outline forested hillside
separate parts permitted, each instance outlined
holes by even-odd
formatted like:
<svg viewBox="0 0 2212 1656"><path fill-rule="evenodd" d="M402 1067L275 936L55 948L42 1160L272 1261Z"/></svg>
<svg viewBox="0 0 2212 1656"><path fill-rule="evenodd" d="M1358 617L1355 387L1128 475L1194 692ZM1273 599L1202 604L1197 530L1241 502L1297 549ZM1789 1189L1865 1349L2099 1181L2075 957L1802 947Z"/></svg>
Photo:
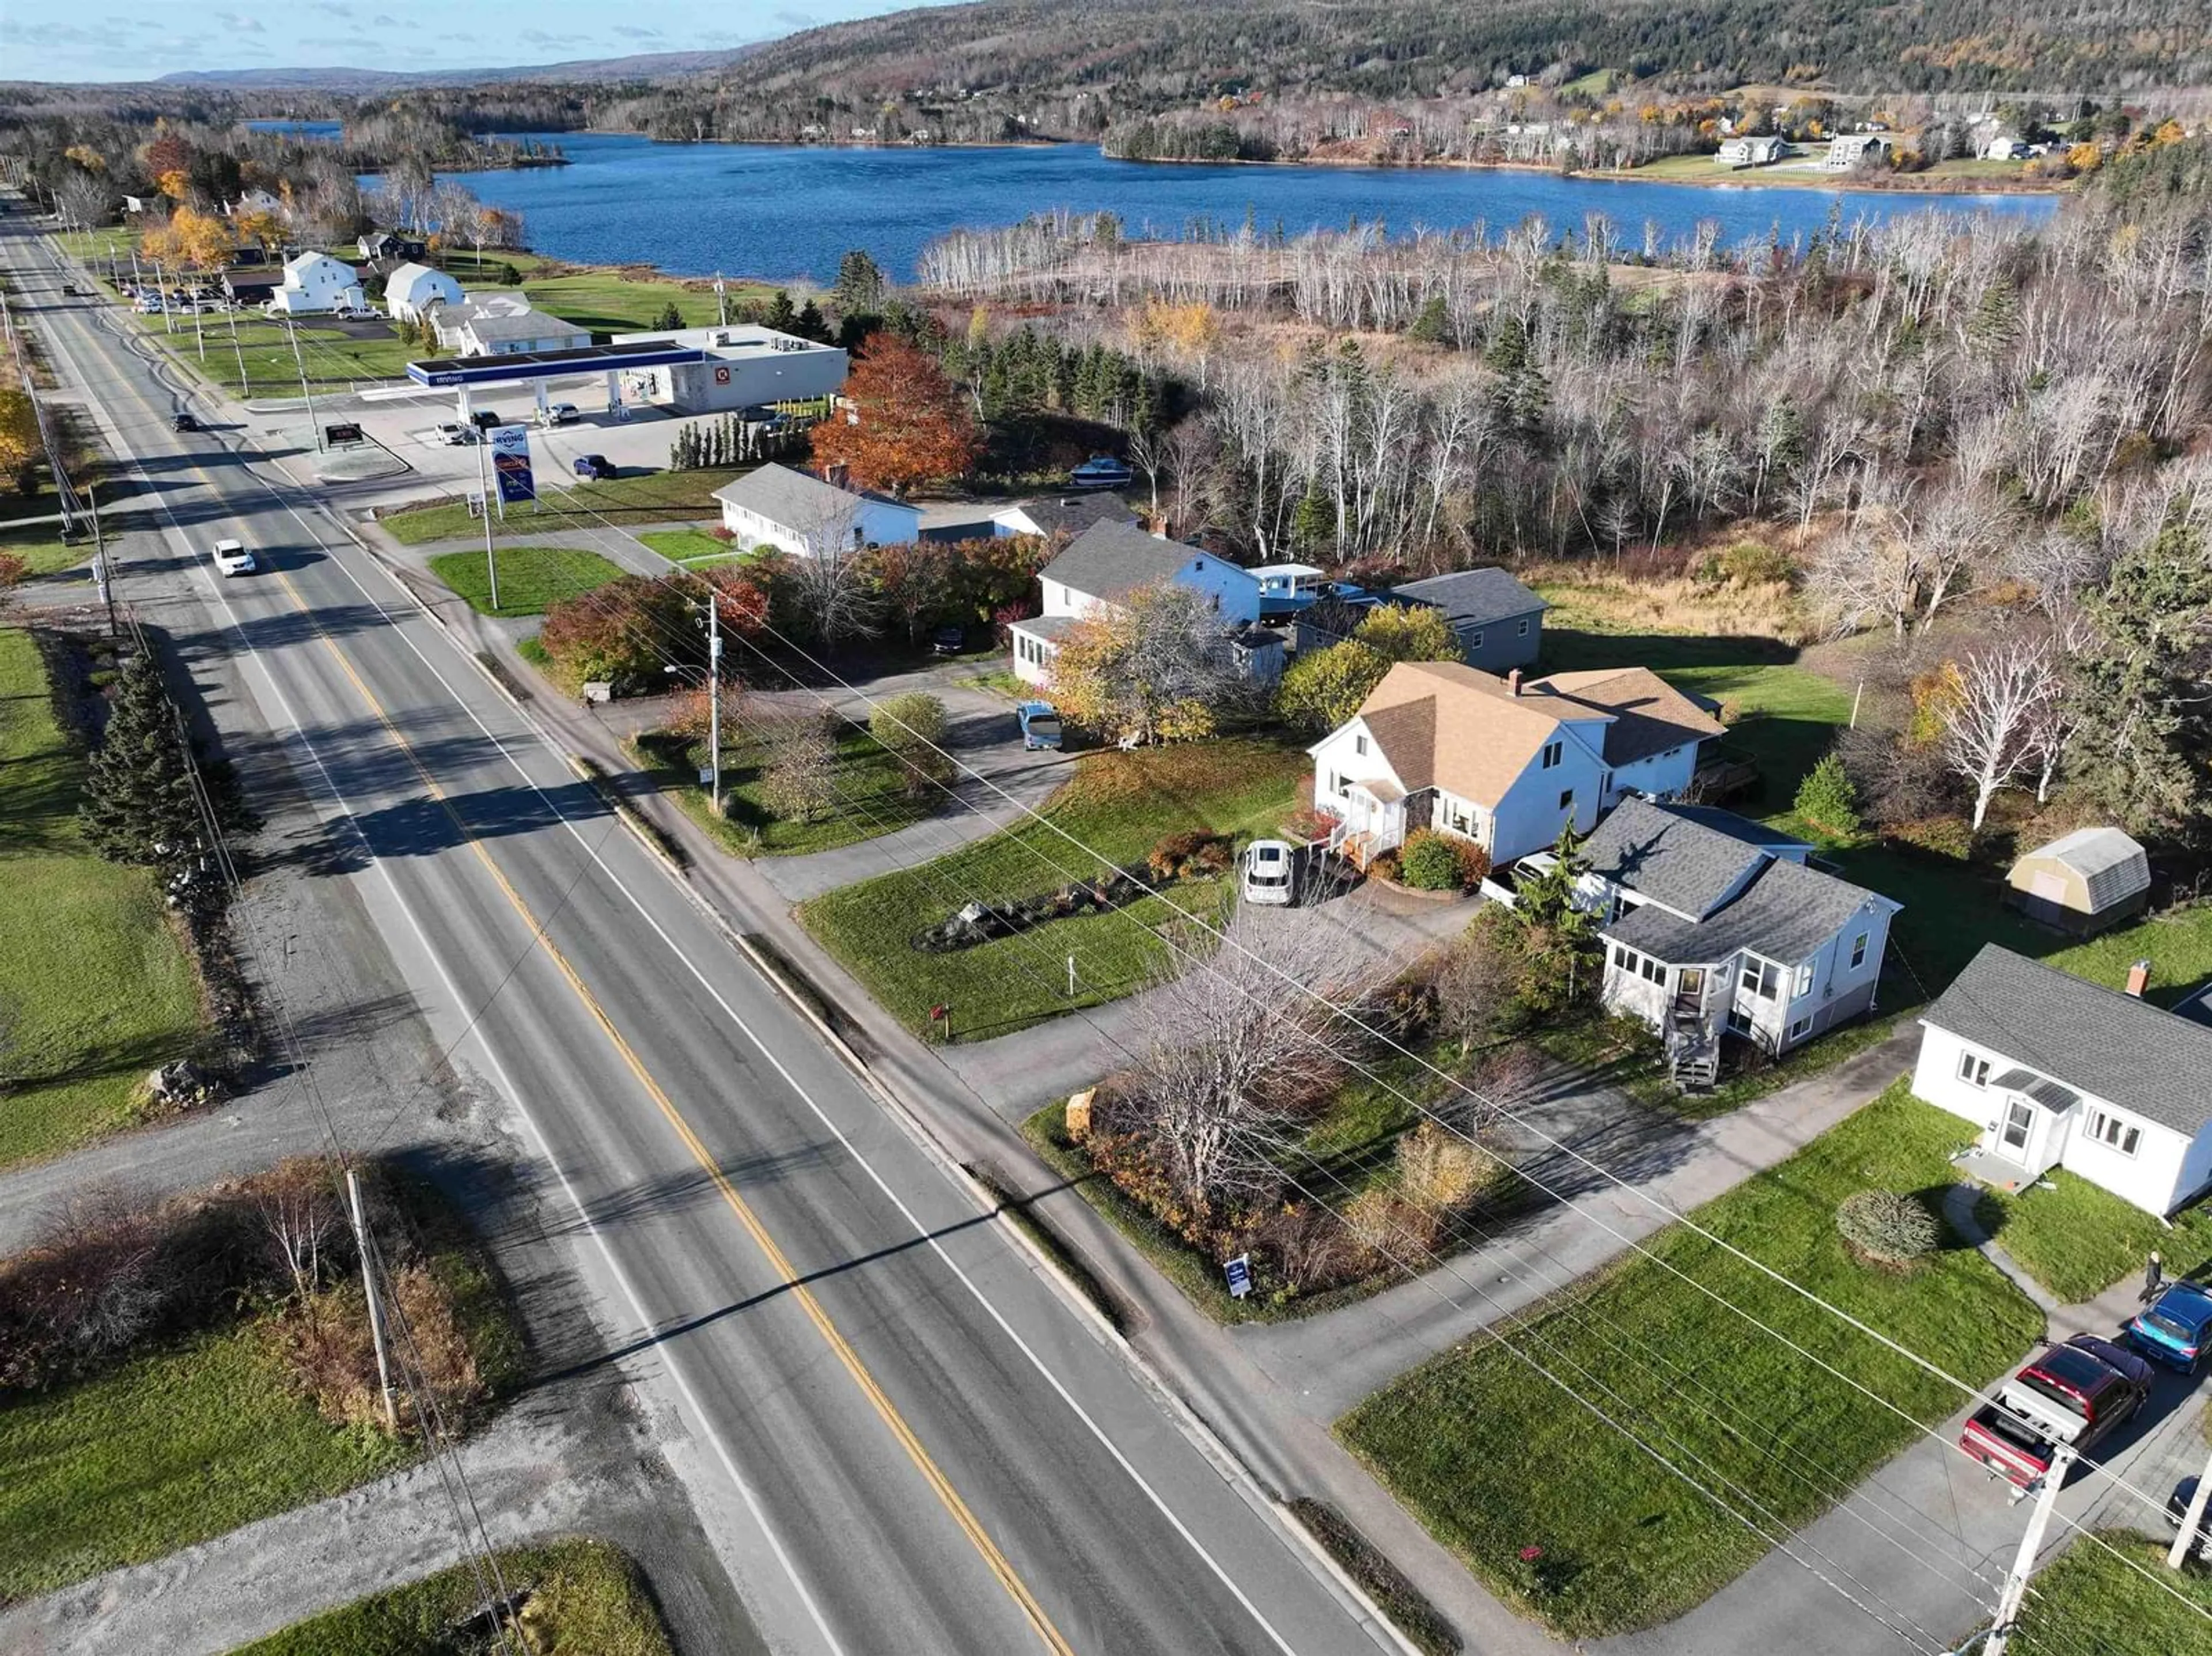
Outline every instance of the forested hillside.
<svg viewBox="0 0 2212 1656"><path fill-rule="evenodd" d="M1203 9L1159 0L986 0L982 4L913 10L806 32L769 45L718 77L657 90L623 104L623 122L668 136L786 137L811 124L830 138L927 132L936 139L1099 133L1117 120L1222 98L1334 94L1372 99L1419 99L1504 86L1515 75L1558 85L1594 70L1677 91L1723 88L1747 82L1869 91L2076 91L2107 97L2143 88L2212 83L2212 7L2197 0L2162 7L2136 0L2093 7L2065 0L2029 0L2002 10L1947 0L1905 6L1839 7L1790 0L1636 0L1613 6L1519 0L1468 6L1452 0L1356 0L1339 5L1271 0Z"/></svg>

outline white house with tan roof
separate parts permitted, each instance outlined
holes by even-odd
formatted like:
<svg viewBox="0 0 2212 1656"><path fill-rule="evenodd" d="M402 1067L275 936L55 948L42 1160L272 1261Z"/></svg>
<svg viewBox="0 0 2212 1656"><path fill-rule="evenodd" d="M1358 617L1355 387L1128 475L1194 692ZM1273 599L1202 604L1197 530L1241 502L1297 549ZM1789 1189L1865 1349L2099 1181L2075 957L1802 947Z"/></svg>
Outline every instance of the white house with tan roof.
<svg viewBox="0 0 2212 1656"><path fill-rule="evenodd" d="M1402 663L1394 665L1349 721L1313 746L1316 806L1340 817L1340 847L1362 865L1423 826L1477 841L1500 866L1553 844L1567 821L1587 832L1606 809L1633 792L1660 799L1678 798L1694 776L1700 745L1720 737L1723 728L1709 707L1641 667L1559 674L1524 682L1517 670L1503 679L1458 663Z"/></svg>

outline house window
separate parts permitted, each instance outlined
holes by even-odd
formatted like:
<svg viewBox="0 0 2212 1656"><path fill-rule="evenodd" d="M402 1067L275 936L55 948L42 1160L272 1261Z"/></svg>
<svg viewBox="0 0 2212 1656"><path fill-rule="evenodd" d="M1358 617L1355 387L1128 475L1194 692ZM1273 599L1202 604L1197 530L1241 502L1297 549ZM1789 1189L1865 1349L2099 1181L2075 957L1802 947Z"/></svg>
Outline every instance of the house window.
<svg viewBox="0 0 2212 1656"><path fill-rule="evenodd" d="M1332 773L1332 791L1337 795L1341 797L1348 795L1349 788L1346 779L1340 773Z"/></svg>
<svg viewBox="0 0 2212 1656"><path fill-rule="evenodd" d="M1520 637L1527 637L1530 630L1530 622L1525 619L1522 619L1518 623L1517 631Z"/></svg>
<svg viewBox="0 0 2212 1656"><path fill-rule="evenodd" d="M1466 647L1470 650L1479 650L1483 646L1484 633L1480 630L1476 630L1467 635Z"/></svg>
<svg viewBox="0 0 2212 1656"><path fill-rule="evenodd" d="M1562 762L1564 749L1563 741L1555 740L1546 744L1542 749L1540 768L1553 768Z"/></svg>
<svg viewBox="0 0 2212 1656"><path fill-rule="evenodd" d="M1471 833L1471 823L1468 808L1464 802L1455 799L1447 799L1448 823L1453 832L1463 835Z"/></svg>
<svg viewBox="0 0 2212 1656"><path fill-rule="evenodd" d="M1747 957L1742 969L1741 986L1744 990L1760 998L1771 1000L1776 997L1779 986L1779 971L1774 964Z"/></svg>
<svg viewBox="0 0 2212 1656"><path fill-rule="evenodd" d="M1850 959L1850 968L1856 969L1863 966L1866 958L1869 943L1869 933L1862 932L1856 936L1854 941Z"/></svg>
<svg viewBox="0 0 2212 1656"><path fill-rule="evenodd" d="M1977 1088L1986 1088L1990 1067L1990 1060L1969 1051L1961 1052L1958 1070L1958 1078Z"/></svg>
<svg viewBox="0 0 2212 1656"><path fill-rule="evenodd" d="M1642 962L1642 975L1645 980L1654 983L1663 984L1667 974L1666 968L1653 958L1644 957Z"/></svg>
<svg viewBox="0 0 2212 1656"><path fill-rule="evenodd" d="M1571 811L1574 805L1575 792L1571 788L1562 792L1559 802L1559 809L1564 812Z"/></svg>
<svg viewBox="0 0 2212 1656"><path fill-rule="evenodd" d="M1800 964L1796 968L1793 989L1793 998L1803 996L1809 992L1812 986L1814 968L1810 961Z"/></svg>
<svg viewBox="0 0 2212 1656"><path fill-rule="evenodd" d="M1809 1015L1794 1021L1790 1028L1790 1038L1793 1040L1801 1039L1808 1032L1812 1020Z"/></svg>
<svg viewBox="0 0 2212 1656"><path fill-rule="evenodd" d="M2091 1137L2097 1141L2118 1150L2124 1156L2133 1156L2136 1154L2140 1141L2140 1129L2113 1114L2101 1110L2092 1113L2089 1124Z"/></svg>
<svg viewBox="0 0 2212 1656"><path fill-rule="evenodd" d="M1754 1027L1749 1014L1739 1007L1731 1007L1727 1014L1726 1025L1729 1032L1748 1039L1753 1033Z"/></svg>
<svg viewBox="0 0 2212 1656"><path fill-rule="evenodd" d="M1354 746L1356 754L1364 756L1368 753L1368 740L1364 734L1355 735Z"/></svg>
<svg viewBox="0 0 2212 1656"><path fill-rule="evenodd" d="M1632 973L1635 969L1636 956L1623 945L1614 943L1612 948L1612 962L1616 968L1626 973Z"/></svg>

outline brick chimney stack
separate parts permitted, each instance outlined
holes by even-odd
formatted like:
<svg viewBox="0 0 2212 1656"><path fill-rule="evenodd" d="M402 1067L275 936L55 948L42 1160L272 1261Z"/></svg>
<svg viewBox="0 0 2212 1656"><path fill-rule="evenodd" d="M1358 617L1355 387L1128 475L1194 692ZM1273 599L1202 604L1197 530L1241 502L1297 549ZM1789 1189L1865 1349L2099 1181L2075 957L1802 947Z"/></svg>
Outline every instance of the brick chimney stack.
<svg viewBox="0 0 2212 1656"><path fill-rule="evenodd" d="M1506 685L1510 695L1516 697L1521 695L1522 682L1522 670L1516 667L1510 670L1506 677Z"/></svg>
<svg viewBox="0 0 2212 1656"><path fill-rule="evenodd" d="M2142 998L2148 986L2151 970L2151 961L2148 959L2140 959L2130 964L2124 992L2132 998Z"/></svg>

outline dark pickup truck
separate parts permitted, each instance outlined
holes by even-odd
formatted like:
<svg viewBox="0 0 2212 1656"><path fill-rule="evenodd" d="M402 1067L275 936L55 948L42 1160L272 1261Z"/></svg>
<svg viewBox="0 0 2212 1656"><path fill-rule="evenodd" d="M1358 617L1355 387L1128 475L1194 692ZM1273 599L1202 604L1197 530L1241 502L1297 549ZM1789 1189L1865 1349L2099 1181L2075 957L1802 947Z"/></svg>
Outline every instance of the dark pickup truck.
<svg viewBox="0 0 2212 1656"><path fill-rule="evenodd" d="M2083 1333L2045 1350L1999 1389L1996 1400L1977 1410L1962 1429L1960 1446L1967 1454L2017 1486L2027 1489L2049 1471L2058 1445L2082 1453L2133 1416L2149 1395L2154 1373L2146 1360L2112 1341Z"/></svg>

